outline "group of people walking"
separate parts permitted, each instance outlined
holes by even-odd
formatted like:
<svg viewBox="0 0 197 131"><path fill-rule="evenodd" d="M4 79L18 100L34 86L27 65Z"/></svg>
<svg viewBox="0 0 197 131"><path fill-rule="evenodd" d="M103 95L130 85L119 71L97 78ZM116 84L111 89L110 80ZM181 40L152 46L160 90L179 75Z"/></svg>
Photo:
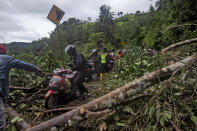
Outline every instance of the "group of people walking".
<svg viewBox="0 0 197 131"><path fill-rule="evenodd" d="M106 80L107 78L108 80L108 75L111 70L112 70L114 66L114 62L119 59L126 54L126 50L125 49L123 50L119 50L116 52L115 53L115 49L109 50L106 48L104 48L104 42L100 40L98 42L97 40L96 46L96 50L95 48L89 56L88 55L88 60L91 60L94 65L95 72L99 77L100 75L100 80L103 80L104 75Z"/></svg>

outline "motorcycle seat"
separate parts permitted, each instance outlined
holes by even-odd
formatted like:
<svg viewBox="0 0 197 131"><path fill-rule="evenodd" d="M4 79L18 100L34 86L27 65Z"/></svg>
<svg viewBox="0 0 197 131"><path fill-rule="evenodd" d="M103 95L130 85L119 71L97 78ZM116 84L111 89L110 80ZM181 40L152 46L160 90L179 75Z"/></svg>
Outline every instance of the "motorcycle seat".
<svg viewBox="0 0 197 131"><path fill-rule="evenodd" d="M75 77L77 73L77 71L73 71L72 73L66 74L66 78L69 79L71 79Z"/></svg>

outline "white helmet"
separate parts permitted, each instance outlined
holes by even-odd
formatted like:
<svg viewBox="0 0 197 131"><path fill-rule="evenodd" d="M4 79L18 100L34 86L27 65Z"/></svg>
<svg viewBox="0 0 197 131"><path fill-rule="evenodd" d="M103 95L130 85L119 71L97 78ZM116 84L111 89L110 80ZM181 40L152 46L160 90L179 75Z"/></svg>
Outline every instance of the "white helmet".
<svg viewBox="0 0 197 131"><path fill-rule="evenodd" d="M67 45L65 49L65 53L75 53L76 51L75 46L73 45Z"/></svg>

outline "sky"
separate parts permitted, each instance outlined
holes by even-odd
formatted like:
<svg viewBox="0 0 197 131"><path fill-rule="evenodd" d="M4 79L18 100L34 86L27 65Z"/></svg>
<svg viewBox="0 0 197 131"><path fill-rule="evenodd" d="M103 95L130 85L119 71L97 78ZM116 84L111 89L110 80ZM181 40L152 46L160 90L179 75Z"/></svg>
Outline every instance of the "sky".
<svg viewBox="0 0 197 131"><path fill-rule="evenodd" d="M35 41L44 37L49 37L49 34L55 29L55 25L47 19L48 14L53 5L55 5L64 11L65 13L60 23L74 17L78 19L85 20L89 17L91 17L91 20L94 21L98 18L99 14L99 8L105 4L111 7L111 11L116 13L122 11L124 14L129 13L134 13L138 10L147 12L149 8L152 3L153 6L156 0L1 0L0 9L0 43L19 42L28 42Z"/></svg>

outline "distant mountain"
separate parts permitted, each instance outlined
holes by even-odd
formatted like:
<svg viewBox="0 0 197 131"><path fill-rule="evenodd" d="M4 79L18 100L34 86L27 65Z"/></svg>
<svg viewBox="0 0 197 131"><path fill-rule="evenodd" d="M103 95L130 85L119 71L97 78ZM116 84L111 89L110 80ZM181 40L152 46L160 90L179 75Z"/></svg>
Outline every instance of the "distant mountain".
<svg viewBox="0 0 197 131"><path fill-rule="evenodd" d="M6 44L7 47L16 46L22 46L23 47L24 46L25 47L33 45L31 44L33 43L23 42L13 42Z"/></svg>
<svg viewBox="0 0 197 131"><path fill-rule="evenodd" d="M12 42L8 44L5 44L5 46L8 52L12 54L19 54L17 53L22 52L26 51L26 52L30 51L33 45L32 43L24 42Z"/></svg>

